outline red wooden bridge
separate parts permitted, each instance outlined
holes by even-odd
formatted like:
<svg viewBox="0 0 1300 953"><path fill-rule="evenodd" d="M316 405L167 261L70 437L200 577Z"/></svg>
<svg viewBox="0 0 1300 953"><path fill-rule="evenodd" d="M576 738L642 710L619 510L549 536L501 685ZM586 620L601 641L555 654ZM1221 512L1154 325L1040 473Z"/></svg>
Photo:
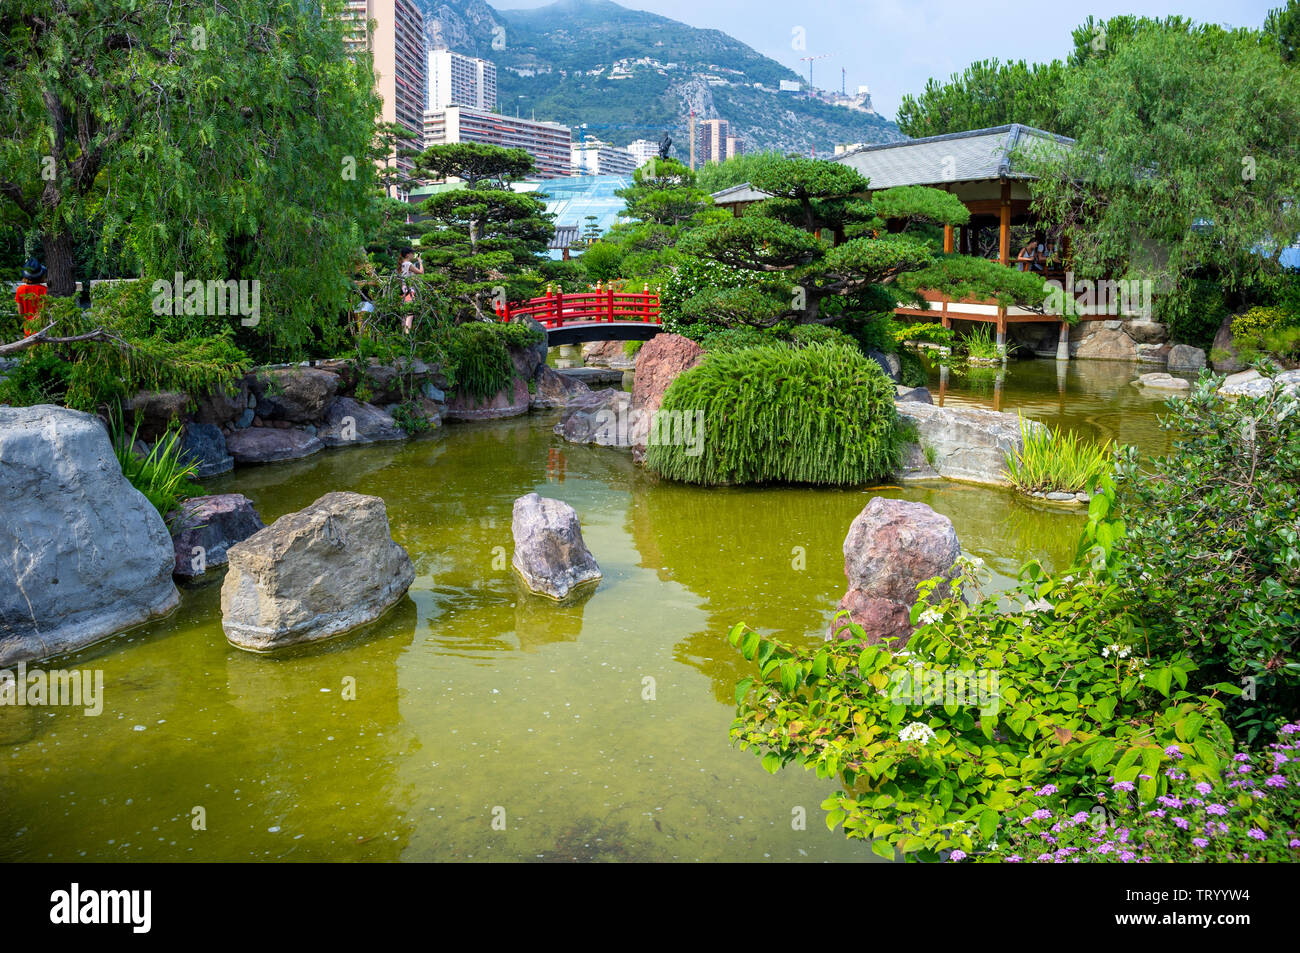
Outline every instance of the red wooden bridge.
<svg viewBox="0 0 1300 953"><path fill-rule="evenodd" d="M622 292L611 289L574 294L552 293L523 302L510 303L495 310L503 322L515 318L532 317L547 329L548 346L580 343L600 340L648 340L661 331L659 295L648 292Z"/></svg>

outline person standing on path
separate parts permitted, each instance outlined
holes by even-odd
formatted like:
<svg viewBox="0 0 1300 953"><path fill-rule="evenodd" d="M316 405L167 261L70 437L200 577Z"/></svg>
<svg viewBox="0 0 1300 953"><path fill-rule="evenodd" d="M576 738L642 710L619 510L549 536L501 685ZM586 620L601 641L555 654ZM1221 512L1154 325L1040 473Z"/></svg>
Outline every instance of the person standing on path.
<svg viewBox="0 0 1300 953"><path fill-rule="evenodd" d="M36 331L35 324L47 294L47 290L44 281L47 270L34 256L25 263L22 274L23 283L18 286L15 292L15 299L23 324L24 337L29 336Z"/></svg>

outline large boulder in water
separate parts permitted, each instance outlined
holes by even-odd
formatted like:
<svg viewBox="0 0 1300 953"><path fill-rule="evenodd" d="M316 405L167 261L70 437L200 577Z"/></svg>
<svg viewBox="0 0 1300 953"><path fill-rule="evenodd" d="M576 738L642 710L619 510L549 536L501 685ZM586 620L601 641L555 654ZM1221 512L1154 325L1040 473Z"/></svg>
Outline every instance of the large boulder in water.
<svg viewBox="0 0 1300 953"><path fill-rule="evenodd" d="M933 448L934 470L947 479L994 485L1005 485L1007 481L1005 462L1007 453L1020 450L1024 444L1018 415L977 408L942 407L920 402L906 401L895 404L899 420L915 424L922 448ZM1027 420L1026 425L1031 431L1044 427L1041 423Z"/></svg>
<svg viewBox="0 0 1300 953"><path fill-rule="evenodd" d="M77 650L174 609L180 598L172 579L175 550L161 515L124 477L102 423L91 415L52 405L18 408L0 407L0 499L4 500L4 514L0 522L0 667Z"/></svg>
<svg viewBox="0 0 1300 953"><path fill-rule="evenodd" d="M921 503L875 497L854 519L843 545L848 590L837 608L849 610L850 618L864 629L868 645L894 638L893 649L903 649L911 632L910 611L917 597L917 583L938 576L949 576L961 550L952 521ZM843 637L848 630L841 626L837 634Z"/></svg>
<svg viewBox="0 0 1300 953"><path fill-rule="evenodd" d="M221 593L222 625L230 643L251 651L268 651L291 645L328 638L375 620L402 598L414 580L414 568L405 550L392 540L384 500L348 492L330 492L305 509L287 515L227 551L228 567Z"/></svg>
<svg viewBox="0 0 1300 953"><path fill-rule="evenodd" d="M456 391L447 397L444 415L445 420L462 422L513 417L527 413L530 406L530 396L526 379L516 376L512 381L496 394L484 400L479 399Z"/></svg>
<svg viewBox="0 0 1300 953"><path fill-rule="evenodd" d="M594 558L584 543L576 511L567 503L530 493L517 499L513 507L512 530L515 546L512 563L531 590L558 599L564 599L574 588L601 578L602 574Z"/></svg>
<svg viewBox="0 0 1300 953"><path fill-rule="evenodd" d="M317 436L326 447L336 447L406 439L407 434L388 413L372 405L347 397L341 397L334 400L326 411L324 420Z"/></svg>
<svg viewBox="0 0 1300 953"><path fill-rule="evenodd" d="M321 451L325 447L320 439L307 431L297 428L263 427L250 427L232 432L226 439L227 449L237 464L244 465L280 462L302 458Z"/></svg>
<svg viewBox="0 0 1300 953"><path fill-rule="evenodd" d="M567 407L571 404L585 400L591 393L590 387L579 378L566 374L561 374L543 364L536 373L534 390L530 398L530 408L535 409L547 409Z"/></svg>

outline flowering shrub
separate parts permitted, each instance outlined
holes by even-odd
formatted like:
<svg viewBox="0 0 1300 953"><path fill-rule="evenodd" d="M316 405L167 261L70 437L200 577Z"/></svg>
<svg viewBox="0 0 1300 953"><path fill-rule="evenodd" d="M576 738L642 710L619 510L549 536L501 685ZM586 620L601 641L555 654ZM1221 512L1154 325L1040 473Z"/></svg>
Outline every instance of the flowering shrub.
<svg viewBox="0 0 1300 953"><path fill-rule="evenodd" d="M1088 810L1099 778L1113 777L1133 785L1146 802L1168 792L1172 780L1161 772L1178 755L1180 771L1199 780L1214 777L1229 748L1220 696L1238 691L1228 684L1197 693L1185 689L1195 666L1183 654L1153 659L1118 590L1101 570L1086 567L1055 578L1032 562L1022 571L1020 584L1001 599L980 597L981 566L963 559L958 577L945 596L937 579L921 585L911 621L918 626L904 653L879 645L864 646L862 628L848 625L850 638L812 650L796 649L738 624L729 638L760 671L737 686L738 713L730 734L735 744L755 750L770 773L795 762L843 785L823 803L830 829L841 825L848 837L871 840L877 853L934 860L946 849L972 853L993 843L1002 828L1016 823L1023 792L1052 786L1074 810Z"/></svg>
<svg viewBox="0 0 1300 953"><path fill-rule="evenodd" d="M1186 651L1199 667L1198 677L1211 682L1230 681L1246 690L1227 714L1241 741L1270 738L1280 722L1300 719L1300 658L1297 654L1300 609L1300 402L1275 384L1268 395L1228 401L1217 393L1219 379L1205 374L1186 399L1170 401L1172 414L1160 424L1175 433L1172 453L1153 461L1140 461L1130 449L1119 457L1115 471L1117 510L1128 522L1116 544L1115 574L1135 612L1149 628L1153 652Z"/></svg>
<svg viewBox="0 0 1300 953"><path fill-rule="evenodd" d="M1296 830L1300 813L1300 723L1285 724L1275 742L1260 752L1234 754L1218 777L1198 778L1180 765L1183 756L1178 745L1168 749L1175 762L1164 770L1168 789L1149 805L1135 799L1133 782L1111 779L1097 791L1091 810L1070 805L1051 784L1030 792L1017 804L1021 822L1008 826L1006 837L996 848L972 859L984 862L1271 862L1300 860L1300 835ZM954 852L950 860L965 859Z"/></svg>

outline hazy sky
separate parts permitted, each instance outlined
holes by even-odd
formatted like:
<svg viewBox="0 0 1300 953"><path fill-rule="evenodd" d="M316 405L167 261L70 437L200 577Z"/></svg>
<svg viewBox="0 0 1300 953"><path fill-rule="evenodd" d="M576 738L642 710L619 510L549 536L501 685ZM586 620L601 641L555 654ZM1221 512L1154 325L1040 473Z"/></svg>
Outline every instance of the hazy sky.
<svg viewBox="0 0 1300 953"><path fill-rule="evenodd" d="M1070 31L1090 14L1100 18L1126 13L1157 17L1178 14L1200 21L1258 28L1271 8L1284 5L1284 0L1237 0L1229 4L1195 0L1167 3L1126 0L1083 4L997 0L717 0L615 0L623 6L653 12L697 27L720 29L808 77L808 64L799 60L801 56L831 54L813 62L813 83L822 88L839 88L843 67L849 91L868 84L878 113L893 119L903 93L920 93L929 77L945 78L979 59L1044 61L1067 56L1071 43ZM500 9L543 7L551 0L487 0ZM792 48L797 26L802 28L806 49Z"/></svg>

